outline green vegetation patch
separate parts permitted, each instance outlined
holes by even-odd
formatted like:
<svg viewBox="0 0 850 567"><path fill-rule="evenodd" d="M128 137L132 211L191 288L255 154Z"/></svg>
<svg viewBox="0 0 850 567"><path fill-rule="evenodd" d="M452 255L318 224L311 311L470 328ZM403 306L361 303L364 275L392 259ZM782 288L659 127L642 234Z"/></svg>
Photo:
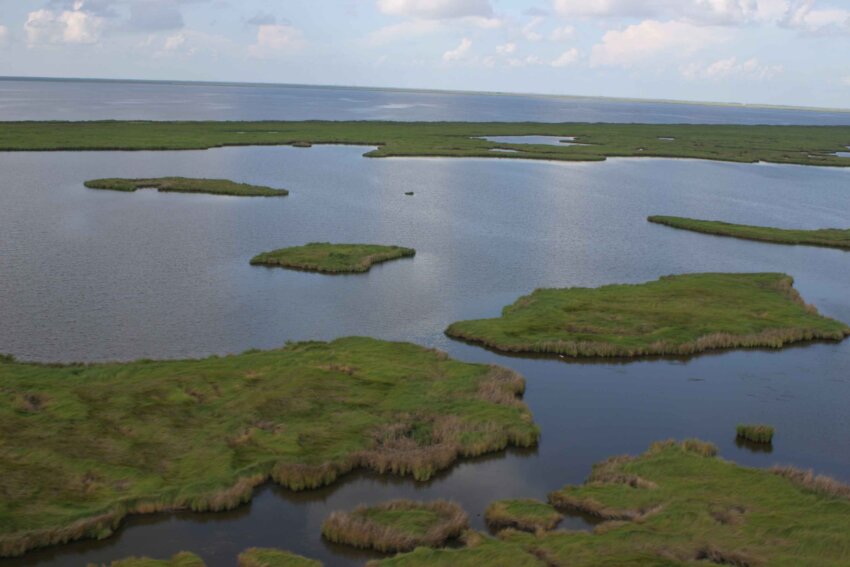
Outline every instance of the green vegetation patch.
<svg viewBox="0 0 850 567"><path fill-rule="evenodd" d="M753 425L739 424L736 429L736 434L738 438L757 443L763 443L767 444L771 443L774 435L774 427L767 425Z"/></svg>
<svg viewBox="0 0 850 567"><path fill-rule="evenodd" d="M610 157L656 157L691 158L753 163L758 161L813 165L850 166L850 159L835 155L850 146L850 126L801 126L577 123L444 122L323 121L197 122L131 121L31 122L3 122L0 131L0 151L30 150L179 150L248 145L290 145L307 148L312 144L345 144L378 146L365 155L372 157L411 156L478 157L497 159L531 159L577 161L600 161ZM512 144L488 141L481 137L529 135L570 137L577 145Z"/></svg>
<svg viewBox="0 0 850 567"><path fill-rule="evenodd" d="M332 542L345 544L361 548L369 548L384 552L408 551L420 546L437 547L462 535L468 526L468 516L459 505L443 500L431 502L419 502L407 500L396 500L373 506L359 506L350 512L342 511L334 511L324 522L322 528L322 536Z"/></svg>
<svg viewBox="0 0 850 567"><path fill-rule="evenodd" d="M734 224L718 221L711 221L669 216L650 216L647 221L676 228L709 234L775 243L798 245L810 245L843 248L850 248L850 229L833 229L799 230Z"/></svg>
<svg viewBox="0 0 850 567"><path fill-rule="evenodd" d="M551 530L563 519L563 515L550 505L533 499L520 499L497 501L491 504L485 512L485 521L492 530L501 530L507 528L513 528L526 531L534 532L538 530Z"/></svg>
<svg viewBox="0 0 850 567"><path fill-rule="evenodd" d="M366 273L374 264L404 257L411 257L415 255L415 250L398 246L391 246L368 244L339 244L314 242L301 246L285 248L259 254L251 259L251 265L276 266L295 269L328 273Z"/></svg>
<svg viewBox="0 0 850 567"><path fill-rule="evenodd" d="M130 192L145 188L156 189L161 192L200 193L216 195L247 196L288 196L288 191L284 189L275 189L270 187L253 185L221 179L202 179L179 177L164 177L162 178L139 178L135 179L113 178L98 179L86 181L84 185L89 188Z"/></svg>
<svg viewBox="0 0 850 567"><path fill-rule="evenodd" d="M850 530L845 529L850 515L850 488L837 482L792 469L767 470L742 467L716 457L713 445L691 440L682 444L670 441L655 443L644 455L615 457L597 465L584 485L566 487L550 494L550 503L557 507L597 514L607 519L592 532L547 531L534 534L511 530L500 531L499 539L474 540L463 549L420 550L375 563L380 566L407 567L422 565L512 565L633 566L723 565L796 567L800 565L839 566L850 564ZM498 560L504 554L511 561Z"/></svg>
<svg viewBox="0 0 850 567"><path fill-rule="evenodd" d="M286 551L270 548L251 548L241 553L238 557L238 567L321 567L321 562L314 560Z"/></svg>
<svg viewBox="0 0 850 567"><path fill-rule="evenodd" d="M602 357L612 356L629 357L651 355L687 355L708 350L739 347L765 347L778 348L789 343L814 339L840 340L850 334L850 326L819 315L814 307L805 304L794 289L792 277L776 273L733 274L705 273L662 277L656 281L635 285L611 285L595 288L539 289L503 309L501 318L464 321L452 324L446 331L449 336L507 352L548 353L577 357L581 356Z"/></svg>
<svg viewBox="0 0 850 567"><path fill-rule="evenodd" d="M186 552L182 552L175 554L172 558L165 560L158 560L145 557L133 557L121 560L111 562L110 567L205 567L205 564L200 557L192 553Z"/></svg>
<svg viewBox="0 0 850 567"><path fill-rule="evenodd" d="M33 547L110 534L126 514L181 509L208 511L228 509L250 500L254 487L269 479L295 490L319 487L358 467L426 480L464 456L475 456L513 446L533 446L539 432L520 397L525 383L519 375L501 367L456 362L440 352L410 344L351 337L328 342L303 342L275 350L197 360L151 361L82 365L46 365L0 360L0 544L0 556L20 554Z"/></svg>

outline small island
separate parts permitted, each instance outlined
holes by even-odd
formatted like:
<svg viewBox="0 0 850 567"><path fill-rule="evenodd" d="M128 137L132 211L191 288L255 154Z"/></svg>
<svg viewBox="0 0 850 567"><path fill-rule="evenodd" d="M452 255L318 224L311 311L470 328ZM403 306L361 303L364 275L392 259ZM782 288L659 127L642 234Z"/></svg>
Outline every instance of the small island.
<svg viewBox="0 0 850 567"><path fill-rule="evenodd" d="M670 216L651 216L646 219L650 222L680 229L720 236L725 236L773 243L795 245L807 245L850 249L850 229L837 229L833 228L810 230L787 229L726 223L721 221L712 221Z"/></svg>
<svg viewBox="0 0 850 567"><path fill-rule="evenodd" d="M526 406L520 399L525 380L507 368L453 361L444 353L419 346L353 336L329 342L294 343L280 349L201 359L69 365L25 363L1 356L0 431L15 433L2 436L0 530L0 556L19 555L32 548L89 537L104 538L115 530L127 514L177 510L212 511L230 509L250 500L255 487L270 480L295 491L328 485L352 470L363 469L427 480L462 457L471 457L507 448L535 446L539 433Z"/></svg>
<svg viewBox="0 0 850 567"><path fill-rule="evenodd" d="M595 466L585 484L565 487L548 495L551 509L595 515L603 521L591 533L546 529L530 533L508 528L501 531L496 539L467 531L464 548L452 549L419 548L414 551L369 564L378 567L413 567L437 565L467 566L492 564L518 566L569 565L579 567L605 565L617 566L724 565L752 566L847 565L850 533L846 526L850 511L850 487L828 478L791 468L758 469L740 466L716 457L717 447L697 440L656 442L643 455L613 457Z"/></svg>
<svg viewBox="0 0 850 567"><path fill-rule="evenodd" d="M198 556L189 552L180 552L168 559L160 560L147 557L131 557L111 562L109 567L206 567L205 562Z"/></svg>
<svg viewBox="0 0 850 567"><path fill-rule="evenodd" d="M841 340L850 334L850 327L841 322L819 315L814 307L805 304L793 287L793 279L783 273L704 273L663 277L659 280L643 284L611 285L595 288L540 289L504 308L500 318L463 321L449 325L446 335L500 351L515 353L542 353L576 357L631 357L657 355L689 355L713 349L764 347L778 348L790 343L811 340Z"/></svg>
<svg viewBox="0 0 850 567"><path fill-rule="evenodd" d="M223 179L213 179L174 177L163 177L161 178L135 178L131 179L119 178L106 178L86 181L84 184L87 188L129 192L133 192L139 189L155 189L161 192L196 193L215 195L221 195L255 197L267 197L286 196L289 192L285 189L277 189L269 187L246 184Z"/></svg>
<svg viewBox="0 0 850 567"><path fill-rule="evenodd" d="M237 561L237 567L321 567L323 563L287 551L271 548L250 548L239 554Z"/></svg>
<svg viewBox="0 0 850 567"><path fill-rule="evenodd" d="M313 242L305 245L285 248L259 254L251 259L251 264L333 274L356 273L368 272L374 264L416 255L414 249L401 247L369 244L336 244L324 242Z"/></svg>
<svg viewBox="0 0 850 567"><path fill-rule="evenodd" d="M771 444L774 436L774 429L772 426L760 424L759 425L739 424L736 428L736 438L753 443L764 444Z"/></svg>
<svg viewBox="0 0 850 567"><path fill-rule="evenodd" d="M503 500L492 503L485 511L485 520L489 528L496 531L508 528L532 532L554 529L563 518L562 514L549 504L531 499L520 499L516 500Z"/></svg>
<svg viewBox="0 0 850 567"><path fill-rule="evenodd" d="M322 535L328 541L385 552L408 551L420 546L437 547L444 545L447 541L458 538L468 528L468 516L459 505L443 500L431 502L420 502L408 500L395 500L374 506L359 506L350 512L335 511L323 522Z"/></svg>

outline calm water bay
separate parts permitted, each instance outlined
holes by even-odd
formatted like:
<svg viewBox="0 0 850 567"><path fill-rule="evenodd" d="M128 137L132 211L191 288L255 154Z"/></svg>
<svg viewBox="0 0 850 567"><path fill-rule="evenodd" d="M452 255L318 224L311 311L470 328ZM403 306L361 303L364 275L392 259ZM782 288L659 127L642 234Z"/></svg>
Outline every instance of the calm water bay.
<svg viewBox="0 0 850 567"><path fill-rule="evenodd" d="M707 271L780 271L792 274L803 297L826 314L850 322L850 253L839 250L782 246L688 233L645 222L646 215L667 214L799 228L850 227L850 169L649 159L614 159L601 163L554 163L501 159L367 159L364 147L316 146L312 148L250 147L178 152L0 152L0 352L35 361L91 361L195 357L277 347L289 340L326 339L355 334L435 346L462 360L507 365L527 377L526 400L543 432L540 447L463 461L427 484L358 472L323 490L295 493L272 486L262 487L250 504L228 513L151 515L131 518L114 537L39 550L0 565L78 565L143 554L163 558L183 549L197 552L212 566L232 566L239 551L252 546L278 546L336 565L358 564L373 556L322 543L318 529L329 511L399 497L456 499L469 511L478 529L487 503L502 497L540 497L566 483L582 482L593 463L615 454L642 452L653 440L694 436L717 443L724 458L748 465L794 464L850 482L850 343L802 345L778 351L732 351L685 359L585 362L503 356L445 338L443 328L459 319L496 316L502 307L536 288L647 281L666 274ZM850 123L846 114L563 99L281 87L192 86L0 81L0 119L148 118L152 119L345 118L793 123ZM377 266L365 275L331 276L249 266L248 261L257 252L311 241L374 242L415 247L417 257ZM290 189L288 198L263 199L89 190L82 181L97 177L168 176L218 177ZM772 423L778 429L772 453L756 453L735 444L733 427L740 421ZM584 518L569 518L565 527L587 529Z"/></svg>

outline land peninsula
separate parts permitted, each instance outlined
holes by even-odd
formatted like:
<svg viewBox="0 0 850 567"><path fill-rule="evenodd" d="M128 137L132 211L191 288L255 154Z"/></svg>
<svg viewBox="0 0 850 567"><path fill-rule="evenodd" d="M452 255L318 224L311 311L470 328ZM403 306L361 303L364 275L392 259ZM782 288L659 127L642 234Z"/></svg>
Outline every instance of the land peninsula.
<svg viewBox="0 0 850 567"><path fill-rule="evenodd" d="M155 189L161 192L200 193L215 195L246 196L259 196L263 197L280 196L286 196L289 192L284 189L275 189L270 187L253 185L222 179L188 178L181 177L164 177L160 178L106 178L86 181L84 184L87 188L131 192L141 189Z"/></svg>
<svg viewBox="0 0 850 567"><path fill-rule="evenodd" d="M464 456L475 456L513 446L535 446L539 432L520 397L525 385L520 376L505 368L452 361L444 353L410 344L351 337L328 342L293 343L281 349L194 360L68 365L23 363L0 357L0 479L0 556L18 555L32 548L87 537L109 536L126 514L185 509L212 511L232 508L251 499L253 488L269 479L294 490L320 487L358 467L426 480Z"/></svg>
<svg viewBox="0 0 850 567"><path fill-rule="evenodd" d="M259 254L251 259L250 264L335 274L350 273L363 273L369 271L374 264L416 255L414 249L397 246L366 244L338 244L323 242L315 242L300 246L284 248Z"/></svg>
<svg viewBox="0 0 850 567"><path fill-rule="evenodd" d="M805 304L793 287L793 279L785 274L771 273L737 274L706 273L662 277L657 281L641 284L611 285L595 288L539 289L504 308L500 318L463 321L451 324L445 332L448 336L478 344L503 352L556 354L573 357L631 357L655 355L688 355L714 349L762 347L777 348L790 343L811 340L841 340L850 334L850 327L838 321L821 316L813 307Z"/></svg>
<svg viewBox="0 0 850 567"><path fill-rule="evenodd" d="M713 221L671 216L651 216L646 219L650 222L676 228L714 235L783 244L798 245L809 245L850 249L850 229L836 229L832 228L812 230L788 229L726 223L721 221Z"/></svg>
<svg viewBox="0 0 850 567"><path fill-rule="evenodd" d="M592 514L603 520L592 533L542 529L533 534L508 528L501 531L497 540L468 532L464 549L419 549L371 564L384 567L508 565L531 566L567 565L576 566L661 566L717 564L751 567L762 565L793 567L800 565L842 566L850 563L850 530L845 529L850 512L850 487L827 478L789 468L757 469L739 466L716 457L716 446L690 439L681 443L670 441L655 443L643 455L614 457L595 466L584 485L565 487L550 494L548 504L540 503L551 515L559 511Z"/></svg>
<svg viewBox="0 0 850 567"><path fill-rule="evenodd" d="M850 143L850 126L798 126L574 123L325 121L197 122L137 121L31 121L27 122L3 122L0 131L0 151L97 150L178 150L203 149L226 146L271 145L349 144L376 147L366 153L366 157L417 156L474 157L576 161L600 161L610 157L654 157L703 159L750 163L762 161L776 163L835 166L850 166L850 158L840 157ZM483 136L555 136L572 140L575 144L560 146L486 141Z"/></svg>
<svg viewBox="0 0 850 567"><path fill-rule="evenodd" d="M458 538L469 526L468 514L457 504L443 500L431 502L420 502L408 500L394 500L373 506L359 506L350 512L342 511L334 511L324 522L322 528L322 536L331 542L372 549L383 552L410 551L419 546L438 547L444 545L447 541Z"/></svg>

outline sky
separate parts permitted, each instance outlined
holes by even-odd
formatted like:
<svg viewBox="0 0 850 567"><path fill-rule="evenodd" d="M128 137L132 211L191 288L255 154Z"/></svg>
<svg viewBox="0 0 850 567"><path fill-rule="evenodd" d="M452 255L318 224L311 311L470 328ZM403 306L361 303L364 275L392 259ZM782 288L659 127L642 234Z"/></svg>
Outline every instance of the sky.
<svg viewBox="0 0 850 567"><path fill-rule="evenodd" d="M65 77L291 83L511 92L792 105L850 108L850 0L171 0L0 0L0 76Z"/></svg>

